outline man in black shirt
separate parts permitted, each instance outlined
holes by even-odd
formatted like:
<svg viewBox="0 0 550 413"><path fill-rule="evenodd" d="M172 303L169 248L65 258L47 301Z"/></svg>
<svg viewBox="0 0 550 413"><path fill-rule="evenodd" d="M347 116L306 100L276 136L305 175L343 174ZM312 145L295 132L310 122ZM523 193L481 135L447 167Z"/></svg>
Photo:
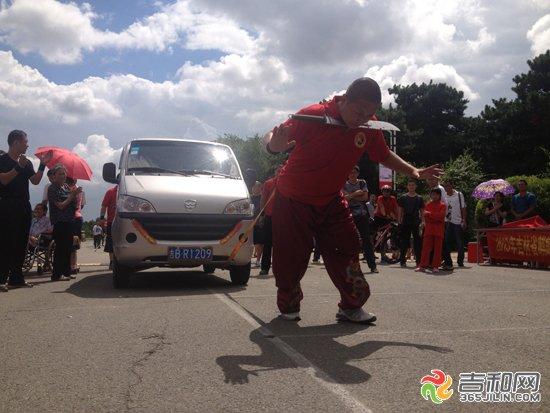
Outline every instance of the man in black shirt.
<svg viewBox="0 0 550 413"><path fill-rule="evenodd" d="M411 234L413 237L413 247L415 255L415 259L418 267L421 255L421 248L420 225L422 218L422 213L424 206L423 199L416 193L417 185L414 180L409 180L407 184L408 192L399 198L398 202L399 210L399 219L401 234L401 244L400 261L401 267L406 267L406 259L408 250L410 246L410 242Z"/></svg>
<svg viewBox="0 0 550 413"><path fill-rule="evenodd" d="M29 191L29 181L35 185L40 184L45 166L51 159L51 152L42 158L38 172L35 172L32 163L26 158L25 154L28 148L28 141L26 133L20 130L13 130L8 136L9 151L0 156L0 228L2 228L2 235L0 239L0 291L7 291L9 287L13 288L22 287L31 287L32 285L25 282L22 272L22 266L24 261L32 216Z"/></svg>

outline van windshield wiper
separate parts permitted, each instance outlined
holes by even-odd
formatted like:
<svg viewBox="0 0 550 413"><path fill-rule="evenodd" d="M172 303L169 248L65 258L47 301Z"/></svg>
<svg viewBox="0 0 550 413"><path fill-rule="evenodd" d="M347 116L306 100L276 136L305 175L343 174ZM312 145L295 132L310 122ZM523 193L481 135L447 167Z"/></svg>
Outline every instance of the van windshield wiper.
<svg viewBox="0 0 550 413"><path fill-rule="evenodd" d="M127 169L129 173L138 171L142 172L161 173L168 173L180 175L187 176L191 175L192 173L185 171L177 171L169 169L158 167L135 167Z"/></svg>
<svg viewBox="0 0 550 413"><path fill-rule="evenodd" d="M180 171L180 172L188 174L203 175L207 175L220 176L231 179L239 179L239 178L232 175L212 171L208 170L198 170L194 169L196 170L184 170Z"/></svg>

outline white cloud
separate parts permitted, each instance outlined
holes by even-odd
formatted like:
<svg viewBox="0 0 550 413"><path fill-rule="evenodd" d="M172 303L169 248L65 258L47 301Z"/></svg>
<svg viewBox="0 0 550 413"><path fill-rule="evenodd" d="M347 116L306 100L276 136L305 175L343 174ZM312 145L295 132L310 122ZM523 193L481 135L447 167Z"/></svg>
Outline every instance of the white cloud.
<svg viewBox="0 0 550 413"><path fill-rule="evenodd" d="M102 175L102 170L104 163L113 162L118 165L118 161L122 150L122 148L115 149L111 147L109 140L103 135L91 135L87 137L86 142L76 144L72 150L86 160L92 170L93 174L91 185L103 184Z"/></svg>
<svg viewBox="0 0 550 413"><path fill-rule="evenodd" d="M198 98L207 101L227 102L232 101L236 98L257 100L269 98L275 91L280 86L291 81L291 77L281 60L272 56L263 56L249 55L243 56L233 54L222 57L218 62L208 62L204 65L195 65L188 62L181 67L177 73L184 88Z"/></svg>
<svg viewBox="0 0 550 413"><path fill-rule="evenodd" d="M408 40L408 45L417 51L416 58L422 57L428 60L439 60L443 58L449 59L455 53L465 54L478 53L495 42L496 37L486 25L485 16L487 9L480 0L406 0L403 6L399 17L409 27Z"/></svg>
<svg viewBox="0 0 550 413"><path fill-rule="evenodd" d="M59 64L72 64L81 62L83 51L91 51L102 48L130 49L163 52L175 45L194 50L214 49L230 53L247 53L256 47L254 39L233 21L220 15L212 15L191 9L189 1L181 1L162 7L160 11L140 21L134 23L119 33L100 30L94 27L94 20L98 18L89 4L62 3L56 0L14 0L10 6L3 5L0 10L0 39L23 53L38 52L47 62Z"/></svg>
<svg viewBox="0 0 550 413"><path fill-rule="evenodd" d="M259 105L264 106L284 102L280 88L290 82L291 78L283 63L275 57L251 55L243 56L233 54L225 56L219 61L199 65L185 64L178 72L179 80L158 83L131 75L116 75L105 78L92 77L67 85L61 85L49 81L39 72L19 63L10 52L0 52L0 124L7 129L18 124L41 126L38 131L42 136L46 127L55 133L51 137L58 145L63 137L75 139L74 130L78 136L96 133L107 133L120 142L136 137L153 136L165 136L202 139L214 139L225 132L238 132L249 127L247 119L234 117L239 111Z"/></svg>
<svg viewBox="0 0 550 413"><path fill-rule="evenodd" d="M527 33L527 37L531 42L531 49L534 55L536 55L547 52L546 50L550 49L550 14L546 14L534 23L530 30Z"/></svg>
<svg viewBox="0 0 550 413"><path fill-rule="evenodd" d="M532 5L539 9L543 10L550 9L550 2L547 0L531 0Z"/></svg>
<svg viewBox="0 0 550 413"><path fill-rule="evenodd" d="M202 50L207 49L220 50L225 52L242 54L249 53L257 47L251 36L244 30L240 28L230 20L203 14L197 17L196 21L188 30L185 44L185 48L191 50Z"/></svg>
<svg viewBox="0 0 550 413"><path fill-rule="evenodd" d="M213 49L231 53L245 53L254 48L254 41L250 35L233 21L219 15L212 15L192 9L189 1L178 1L172 4L161 7L160 11L130 26L122 32L106 40L104 46L112 46L120 48L143 49L157 51L165 51L169 46L179 43L186 48L191 50L204 49Z"/></svg>
<svg viewBox="0 0 550 413"><path fill-rule="evenodd" d="M467 40L467 44L470 49L475 52L479 52L486 47L494 43L496 39L494 35L488 32L487 27L482 27L479 31L478 38L474 40Z"/></svg>
<svg viewBox="0 0 550 413"><path fill-rule="evenodd" d="M285 110L275 107L262 107L260 108L254 108L241 110L235 114L236 118L241 119L247 123L254 130L258 132L262 132L271 125L275 125L285 120L289 114L293 113L297 108L292 108Z"/></svg>
<svg viewBox="0 0 550 413"><path fill-rule="evenodd" d="M83 87L80 83L69 85L58 85L49 81L37 70L20 64L13 56L11 52L0 51L0 106L22 112L33 116L45 118L55 116L61 123L73 123L85 118L111 118L120 116L120 110L109 101L100 97L90 88Z"/></svg>
<svg viewBox="0 0 550 413"><path fill-rule="evenodd" d="M92 21L95 17L88 6L79 7L73 3L63 3L52 0L15 0L11 5L2 7L0 14L0 39L23 53L39 52L46 61L54 63L72 63L82 60L82 50L91 50L110 35L94 29Z"/></svg>
<svg viewBox="0 0 550 413"><path fill-rule="evenodd" d="M428 83L432 81L435 83L445 83L456 88L464 92L465 97L472 101L479 98L478 94L472 90L463 77L458 74L455 69L451 66L439 63L433 64L418 65L412 57L401 56L387 65L381 66L375 66L369 69L365 75L374 79L380 84L383 92L383 104L387 105L393 101L392 96L388 93L388 89L395 85L406 85L414 83L419 84L423 82Z"/></svg>

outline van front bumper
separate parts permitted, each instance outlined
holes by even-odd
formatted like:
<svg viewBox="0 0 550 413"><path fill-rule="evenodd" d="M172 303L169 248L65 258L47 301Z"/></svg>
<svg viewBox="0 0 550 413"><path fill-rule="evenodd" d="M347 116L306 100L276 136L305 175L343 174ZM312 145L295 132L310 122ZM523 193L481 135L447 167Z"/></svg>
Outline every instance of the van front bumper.
<svg viewBox="0 0 550 413"><path fill-rule="evenodd" d="M251 232L236 254L233 252L238 248L239 240L252 223L252 218L247 216L224 215L210 214L169 214L119 213L114 221L112 228L112 233L114 253L117 262L125 266L136 267L170 266L177 267L195 267L205 264L221 268L237 265L245 265L250 262L253 248ZM212 260L179 261L175 262L168 259L168 251L170 247L212 248Z"/></svg>

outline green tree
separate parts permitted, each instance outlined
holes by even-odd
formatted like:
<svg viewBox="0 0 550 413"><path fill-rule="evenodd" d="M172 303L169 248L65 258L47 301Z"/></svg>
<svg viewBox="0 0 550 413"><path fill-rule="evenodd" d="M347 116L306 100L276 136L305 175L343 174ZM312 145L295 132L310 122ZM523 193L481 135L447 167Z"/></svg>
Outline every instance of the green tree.
<svg viewBox="0 0 550 413"><path fill-rule="evenodd" d="M397 139L397 150L404 158L418 165L428 165L436 163L440 163L457 156L463 151L463 132L465 128L464 114L468 101L462 92L445 84L429 82L418 85L415 83L405 86L396 85L388 90L395 96L395 105L384 111L380 111L380 117L393 123L401 129Z"/></svg>
<svg viewBox="0 0 550 413"><path fill-rule="evenodd" d="M514 100L502 99L494 100L491 106L487 105L479 117L479 121L470 123L470 139L469 147L475 148L476 152L482 159L487 173L492 176L499 177L524 174L529 175L540 175L547 171L550 127L550 50L527 62L530 70L526 73L515 76L513 80L516 85L511 89L518 95Z"/></svg>
<svg viewBox="0 0 550 413"><path fill-rule="evenodd" d="M477 200L472 197L471 194L477 185L484 181L484 174L482 170L480 162L474 158L470 152L466 151L455 159L448 161L444 166L444 173L443 180L448 179L452 181L456 190L463 193L467 208L468 214L468 231L467 238L471 239L473 235L473 229L475 222Z"/></svg>
<svg viewBox="0 0 550 413"><path fill-rule="evenodd" d="M276 167L286 160L287 155L283 154L275 155L270 155L263 150L262 138L258 135L251 137L242 138L236 135L227 134L222 137L218 138L217 142L230 146L233 150L243 172L247 169L253 169L257 172L259 180L263 182L274 174Z"/></svg>

